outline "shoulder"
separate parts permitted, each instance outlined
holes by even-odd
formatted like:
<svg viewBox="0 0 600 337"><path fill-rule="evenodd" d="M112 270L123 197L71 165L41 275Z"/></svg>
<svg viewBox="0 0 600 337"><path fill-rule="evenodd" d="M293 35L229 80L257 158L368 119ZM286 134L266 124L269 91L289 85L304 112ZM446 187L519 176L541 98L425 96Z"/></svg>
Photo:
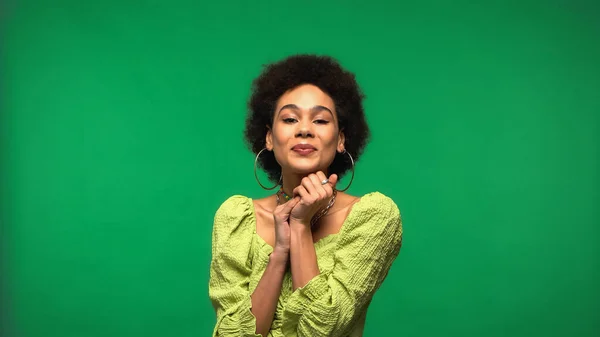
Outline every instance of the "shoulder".
<svg viewBox="0 0 600 337"><path fill-rule="evenodd" d="M378 191L374 191L366 194L362 196L355 206L357 206L360 212L364 213L373 214L389 218L400 217L400 211L397 205L394 200L390 197Z"/></svg>
<svg viewBox="0 0 600 337"><path fill-rule="evenodd" d="M229 197L224 201L220 205L216 211L214 216L213 233L213 239L216 241L222 241L231 236L236 236L253 228L248 224L248 220L252 218L253 213L252 200L246 196L240 195L234 195Z"/></svg>
<svg viewBox="0 0 600 337"><path fill-rule="evenodd" d="M379 232L388 232L391 230L402 233L402 222L400 210L394 200L390 197L380 192L374 191L363 195L352 207L348 216L347 221L349 227L362 231L368 231L372 234Z"/></svg>
<svg viewBox="0 0 600 337"><path fill-rule="evenodd" d="M251 199L245 196L241 195L234 195L229 197L224 201L220 205L217 210L215 214L215 219L227 218L240 216L251 211Z"/></svg>

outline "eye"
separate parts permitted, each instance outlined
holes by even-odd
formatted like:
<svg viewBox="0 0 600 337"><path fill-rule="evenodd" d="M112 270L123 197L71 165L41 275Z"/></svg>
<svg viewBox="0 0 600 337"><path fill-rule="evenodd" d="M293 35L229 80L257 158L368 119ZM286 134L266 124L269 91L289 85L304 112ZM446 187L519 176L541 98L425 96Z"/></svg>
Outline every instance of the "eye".
<svg viewBox="0 0 600 337"><path fill-rule="evenodd" d="M328 124L329 122L328 120L318 119L320 120L316 120L315 123L320 124Z"/></svg>
<svg viewBox="0 0 600 337"><path fill-rule="evenodd" d="M292 118L285 118L282 120L286 123L292 123L296 121L296 119Z"/></svg>

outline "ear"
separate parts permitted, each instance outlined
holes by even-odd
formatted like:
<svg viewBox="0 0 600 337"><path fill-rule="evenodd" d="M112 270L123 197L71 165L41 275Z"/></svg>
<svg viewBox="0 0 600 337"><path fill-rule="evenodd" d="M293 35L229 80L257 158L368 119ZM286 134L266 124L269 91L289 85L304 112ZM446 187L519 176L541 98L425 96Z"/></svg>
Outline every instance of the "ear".
<svg viewBox="0 0 600 337"><path fill-rule="evenodd" d="M345 144L345 136L342 130L339 132L338 141L337 151L341 153L344 151L345 147L344 142Z"/></svg>
<svg viewBox="0 0 600 337"><path fill-rule="evenodd" d="M268 125L266 126L268 130L266 136L266 146L267 150L271 151L273 150L272 135L272 131L271 129Z"/></svg>

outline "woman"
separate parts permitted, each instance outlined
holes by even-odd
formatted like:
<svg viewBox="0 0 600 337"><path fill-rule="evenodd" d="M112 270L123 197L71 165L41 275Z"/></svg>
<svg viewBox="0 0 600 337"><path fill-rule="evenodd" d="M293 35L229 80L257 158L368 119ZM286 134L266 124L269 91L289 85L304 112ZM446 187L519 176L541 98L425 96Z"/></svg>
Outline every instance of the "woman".
<svg viewBox="0 0 600 337"><path fill-rule="evenodd" d="M386 276L400 249L402 236L401 216L396 204L388 197L378 192L371 192L359 198L337 189L337 180L350 170L354 177L354 163L360 156L369 136L362 105L363 96L352 74L346 71L332 58L312 55L297 55L267 66L261 75L254 81L245 133L246 140L256 156L255 169L257 163L266 171L278 192L257 201L241 195L232 196L221 205L215 214L209 288L209 295L218 317L213 336L362 336L369 303Z"/></svg>

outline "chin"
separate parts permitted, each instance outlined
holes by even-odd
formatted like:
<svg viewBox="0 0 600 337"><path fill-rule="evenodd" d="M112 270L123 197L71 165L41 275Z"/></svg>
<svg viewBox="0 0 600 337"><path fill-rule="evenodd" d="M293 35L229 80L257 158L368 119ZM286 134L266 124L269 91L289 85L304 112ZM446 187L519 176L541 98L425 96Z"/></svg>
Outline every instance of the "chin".
<svg viewBox="0 0 600 337"><path fill-rule="evenodd" d="M316 172L320 170L323 171L322 167L316 163L299 163L295 162L293 163L289 163L290 165L290 170L295 173L298 174L308 174Z"/></svg>

